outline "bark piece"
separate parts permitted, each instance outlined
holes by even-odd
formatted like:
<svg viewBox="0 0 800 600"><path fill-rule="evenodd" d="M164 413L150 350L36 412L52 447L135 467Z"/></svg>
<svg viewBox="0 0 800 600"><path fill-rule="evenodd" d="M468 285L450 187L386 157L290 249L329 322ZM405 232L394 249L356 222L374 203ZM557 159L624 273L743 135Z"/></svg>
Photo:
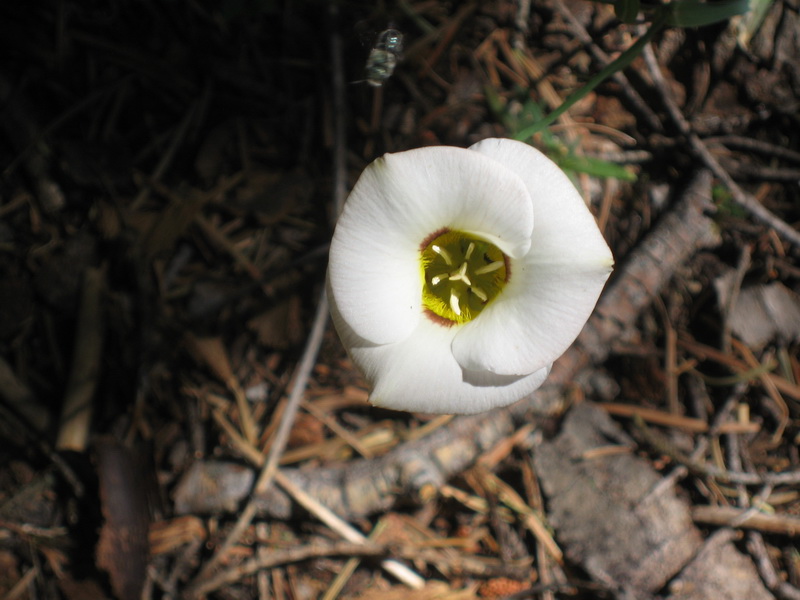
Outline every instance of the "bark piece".
<svg viewBox="0 0 800 600"><path fill-rule="evenodd" d="M149 555L149 518L147 498L140 471L130 450L122 444L109 437L103 437L98 441L95 454L102 514L105 521L101 529L97 546L97 566L107 572L117 600L138 600L142 595Z"/></svg>
<svg viewBox="0 0 800 600"><path fill-rule="evenodd" d="M366 516L375 512L388 510L397 500L398 488L402 487L418 501L433 494L450 476L471 466L479 455L489 449L499 440L513 433L514 425L508 410L498 409L492 413L494 418L486 420L485 415L472 415L456 419L447 427L443 427L417 442L404 445L379 458L353 461L346 465L306 470L286 469L282 470L292 482L338 515L352 518ZM278 488L272 485L259 499L260 510L276 518L287 519L292 514L293 502Z"/></svg>
<svg viewBox="0 0 800 600"><path fill-rule="evenodd" d="M761 347L776 338L782 342L790 344L800 339L800 296L778 281L767 285L756 285L742 288L735 303L727 316L731 330L737 336L747 345L753 348ZM728 308L735 281L735 271L731 270L715 280L714 284L719 300L720 310L724 311Z"/></svg>
<svg viewBox="0 0 800 600"><path fill-rule="evenodd" d="M629 453L597 453L592 457L586 454L602 448L631 445L626 435L603 411L588 402L572 409L564 421L561 433L551 441L543 443L535 452L535 465L548 501L548 514L567 557L583 566L595 579L636 598L645 597L663 587L694 555L702 542L699 533L693 526L687 504L676 496L671 488L655 491L661 479L646 461Z"/></svg>
<svg viewBox="0 0 800 600"><path fill-rule="evenodd" d="M714 598L733 600L775 600L763 585L752 561L737 550L732 543L730 532L723 529L709 539L694 559L670 586L671 595L666 600L706 600Z"/></svg>
<svg viewBox="0 0 800 600"><path fill-rule="evenodd" d="M219 461L195 462L183 475L176 486L173 496L176 514L182 515L195 513L212 514L220 511L235 512L241 502L251 490L256 475L252 470L235 463Z"/></svg>

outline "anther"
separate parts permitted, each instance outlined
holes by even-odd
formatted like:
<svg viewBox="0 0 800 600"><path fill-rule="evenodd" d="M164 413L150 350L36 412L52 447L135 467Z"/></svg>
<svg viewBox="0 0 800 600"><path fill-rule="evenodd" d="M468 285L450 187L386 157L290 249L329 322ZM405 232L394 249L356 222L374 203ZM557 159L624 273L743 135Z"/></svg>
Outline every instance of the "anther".
<svg viewBox="0 0 800 600"><path fill-rule="evenodd" d="M477 296L480 300L484 302L484 303L488 301L488 296L485 292L485 291L478 287L473 286L469 288L471 292Z"/></svg>
<svg viewBox="0 0 800 600"><path fill-rule="evenodd" d="M495 261L475 270L475 274L480 275L486 274L497 270L504 266L505 263L502 261Z"/></svg>
<svg viewBox="0 0 800 600"><path fill-rule="evenodd" d="M455 292L451 291L450 298L450 306L452 310L457 316L461 316L461 311L459 303L459 299Z"/></svg>
<svg viewBox="0 0 800 600"><path fill-rule="evenodd" d="M475 249L475 244L474 242L470 242L464 256L465 260L469 260L470 259L471 255Z"/></svg>
<svg viewBox="0 0 800 600"><path fill-rule="evenodd" d="M451 257L448 251L444 248L440 246L436 245L432 245L431 248L434 252L440 255L448 266L452 266L453 262Z"/></svg>
<svg viewBox="0 0 800 600"><path fill-rule="evenodd" d="M484 308L494 300L508 282L509 263L501 250L488 241L465 232L443 229L426 239L420 251L420 264L423 277L422 301L427 310L447 324L463 324L475 319Z"/></svg>

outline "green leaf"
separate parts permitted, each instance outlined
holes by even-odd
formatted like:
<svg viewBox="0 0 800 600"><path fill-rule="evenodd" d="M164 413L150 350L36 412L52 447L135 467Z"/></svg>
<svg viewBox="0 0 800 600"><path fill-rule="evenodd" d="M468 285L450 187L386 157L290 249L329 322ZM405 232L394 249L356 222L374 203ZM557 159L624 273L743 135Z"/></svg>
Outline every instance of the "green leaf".
<svg viewBox="0 0 800 600"><path fill-rule="evenodd" d="M614 7L615 13L618 19L624 23L630 24L635 22L641 7L641 3L640 0L615 0Z"/></svg>
<svg viewBox="0 0 800 600"><path fill-rule="evenodd" d="M712 199L717 207L717 211L716 216L719 218L724 217L745 218L747 215L746 211L734 201L731 193L724 185L716 185L712 187Z"/></svg>
<svg viewBox="0 0 800 600"><path fill-rule="evenodd" d="M634 181L638 178L630 169L624 166L594 157L581 156L575 155L568 155L554 160L563 170L572 170L576 172L585 173L592 176L604 178L615 178L624 181Z"/></svg>
<svg viewBox="0 0 800 600"><path fill-rule="evenodd" d="M507 113L506 108L501 98L494 88L487 84L484 88L485 97L490 110L495 116L503 120L504 125L508 126L507 120Z"/></svg>
<svg viewBox="0 0 800 600"><path fill-rule="evenodd" d="M659 12L648 30L632 45L591 79L582 87L571 95L556 109L547 116L532 125L525 128L514 136L515 140L525 141L552 123L576 103L585 97L601 83L616 72L624 69L640 54L645 46L664 25L665 14Z"/></svg>
<svg viewBox="0 0 800 600"><path fill-rule="evenodd" d="M750 0L721 0L713 2L701 2L697 0L678 0L665 5L667 16L667 25L679 27L700 27L726 20L734 16L746 13L749 9Z"/></svg>

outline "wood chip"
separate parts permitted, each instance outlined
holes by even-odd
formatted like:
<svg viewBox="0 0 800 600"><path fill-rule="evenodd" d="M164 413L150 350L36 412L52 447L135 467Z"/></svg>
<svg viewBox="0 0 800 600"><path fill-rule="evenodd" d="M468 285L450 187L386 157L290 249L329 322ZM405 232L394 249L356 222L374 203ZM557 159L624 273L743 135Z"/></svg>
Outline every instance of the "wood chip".
<svg viewBox="0 0 800 600"><path fill-rule="evenodd" d="M773 600L773 596L764 587L752 562L737 550L731 541L729 532L722 531L708 539L698 554L677 580L671 583L670 588L671 594L667 600L704 600L722 598L757 600Z"/></svg>
<svg viewBox="0 0 800 600"><path fill-rule="evenodd" d="M564 421L562 431L554 440L543 443L534 453L534 460L550 509L550 523L555 527L556 537L567 557L581 565L597 580L615 588L626 590L634 597L645 597L665 585L692 557L700 545L700 534L692 525L687 504L670 489L656 495L650 494L661 478L645 460L629 454L606 455L589 461L581 458L587 451L608 445L610 441L627 442L622 431L602 410L587 402L574 408Z"/></svg>

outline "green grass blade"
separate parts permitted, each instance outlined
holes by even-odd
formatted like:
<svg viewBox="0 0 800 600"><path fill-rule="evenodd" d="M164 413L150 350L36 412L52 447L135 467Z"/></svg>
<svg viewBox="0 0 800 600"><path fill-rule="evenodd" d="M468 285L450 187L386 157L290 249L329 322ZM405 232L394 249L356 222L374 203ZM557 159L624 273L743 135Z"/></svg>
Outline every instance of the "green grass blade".
<svg viewBox="0 0 800 600"><path fill-rule="evenodd" d="M726 20L734 16L746 13L750 6L750 0L721 0L713 2L701 2L697 0L678 0L665 5L667 13L667 25L679 27L700 27Z"/></svg>
<svg viewBox="0 0 800 600"><path fill-rule="evenodd" d="M614 4L615 13L618 19L624 23L630 24L635 22L636 19L641 8L641 4L640 0L617 0Z"/></svg>
<svg viewBox="0 0 800 600"><path fill-rule="evenodd" d="M594 157L570 155L555 159L555 160L562 169L587 174L591 176L602 178L613 178L630 182L636 181L637 177L631 170L624 166Z"/></svg>
<svg viewBox="0 0 800 600"><path fill-rule="evenodd" d="M586 96L601 83L616 72L625 68L641 53L645 46L666 23L665 13L659 12L647 32L615 60L608 65L592 78L580 89L571 95L556 109L547 116L539 121L517 133L515 139L525 141L552 123L576 103Z"/></svg>

